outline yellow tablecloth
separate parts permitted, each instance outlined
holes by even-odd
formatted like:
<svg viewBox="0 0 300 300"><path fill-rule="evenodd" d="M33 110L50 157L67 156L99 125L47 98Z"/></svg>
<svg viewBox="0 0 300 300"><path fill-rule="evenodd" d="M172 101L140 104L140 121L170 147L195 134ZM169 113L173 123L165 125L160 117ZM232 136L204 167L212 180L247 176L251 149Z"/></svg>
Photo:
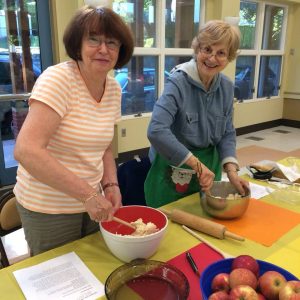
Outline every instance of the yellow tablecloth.
<svg viewBox="0 0 300 300"><path fill-rule="evenodd" d="M15 270L34 265L63 254L73 251L78 255L99 280L103 283L111 272L122 264L122 263L109 252L100 233L96 233L82 239L20 262L7 268L0 270L0 299L12 299L10 300L24 299L22 292L15 279L12 272ZM206 235L204 235L206 239L226 252L234 255L249 254L259 259L273 263L286 269L296 276L300 278L300 223L284 235L270 247L266 247L253 241L247 239L244 243L229 239L220 240ZM198 244L200 242L182 229L181 226L171 221L170 220L167 233L162 242L156 254L150 259L165 261L170 259ZM200 216L206 216L201 209L199 195L195 194L165 206L166 209L178 208ZM289 204L284 201L276 200L269 195L261 200L257 200L277 205L294 211L300 213L300 206Z"/></svg>

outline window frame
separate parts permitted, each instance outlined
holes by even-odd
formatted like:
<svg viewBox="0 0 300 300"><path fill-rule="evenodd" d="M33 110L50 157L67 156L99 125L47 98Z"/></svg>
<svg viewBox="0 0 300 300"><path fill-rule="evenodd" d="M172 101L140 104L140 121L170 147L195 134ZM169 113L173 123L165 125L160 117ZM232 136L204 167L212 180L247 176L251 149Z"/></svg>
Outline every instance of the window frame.
<svg viewBox="0 0 300 300"><path fill-rule="evenodd" d="M40 57L41 65L41 71L45 70L49 66L53 65L52 45L51 24L49 0L44 0L42 1L36 0L36 9L38 26L39 34ZM0 134L0 188L14 184L15 184L16 180L16 176L17 166L7 167L5 165L5 153L3 147L2 137ZM11 101L15 101L16 103L20 103L20 101L24 101L28 99L31 93L20 93L16 94L6 94L0 95L0 102Z"/></svg>
<svg viewBox="0 0 300 300"><path fill-rule="evenodd" d="M158 57L158 62L157 66L158 70L158 87L157 85L158 96L162 94L164 87L165 60L165 57L169 55L182 56L192 56L193 52L192 48L165 48L165 18L166 0L156 0L156 6L155 4L156 14L156 47L135 47L134 49L133 56L153 56ZM199 26L205 23L205 0L197 0L200 1L200 19ZM137 116L137 115L132 114L130 115L122 115L122 120L131 119ZM152 112L143 112L138 115L138 117L145 116L151 116Z"/></svg>
<svg viewBox="0 0 300 300"><path fill-rule="evenodd" d="M275 3L266 1L250 0L241 0L240 2L257 3L257 16L256 23L255 38L254 49L239 49L239 56L255 56L254 89L255 89L250 99L238 100L240 102L248 102L246 103L261 101L265 101L271 99L281 98L282 93L281 87L283 68L286 52L285 46L285 42L287 37L287 31L288 9L288 5L280 3ZM282 56L281 65L279 79L279 84L278 95L274 96L266 97L262 97L258 98L257 95L259 79L260 69L259 71L261 58L262 56ZM282 37L280 45L280 49L276 50L268 50L262 49L262 43L264 24L264 20L265 10L267 5L269 5L283 8L284 12L282 27Z"/></svg>

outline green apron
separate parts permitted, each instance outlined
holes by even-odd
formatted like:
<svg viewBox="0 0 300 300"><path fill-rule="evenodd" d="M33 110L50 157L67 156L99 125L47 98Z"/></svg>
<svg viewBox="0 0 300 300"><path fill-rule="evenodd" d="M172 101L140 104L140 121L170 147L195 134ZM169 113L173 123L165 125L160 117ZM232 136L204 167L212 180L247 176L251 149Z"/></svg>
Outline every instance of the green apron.
<svg viewBox="0 0 300 300"><path fill-rule="evenodd" d="M185 172L177 168L173 168L162 156L157 153L155 158L147 175L144 185L145 199L148 206L155 207L159 207L194 193L199 192L199 182L196 174L191 175L189 172ZM191 151L193 155L199 158L199 160L215 174L215 180L221 180L222 171L218 153L215 146L212 146L207 148L198 150ZM188 169L192 169L188 166L184 165L180 168Z"/></svg>

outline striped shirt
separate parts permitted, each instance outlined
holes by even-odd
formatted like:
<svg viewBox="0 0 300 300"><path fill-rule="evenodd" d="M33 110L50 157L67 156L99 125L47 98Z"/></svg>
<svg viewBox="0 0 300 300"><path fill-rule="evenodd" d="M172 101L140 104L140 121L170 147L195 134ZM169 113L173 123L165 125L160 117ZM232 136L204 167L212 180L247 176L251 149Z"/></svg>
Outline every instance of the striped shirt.
<svg viewBox="0 0 300 300"><path fill-rule="evenodd" d="M33 89L29 104L36 100L45 103L58 113L61 118L60 125L50 140L47 149L59 162L79 177L85 180L93 187L97 189L103 175L103 155L112 140L114 132L114 125L121 119L121 88L114 78L107 76L104 93L101 102L97 103L90 94L82 78L75 61L69 61L48 68L38 79ZM14 189L16 197L22 206L33 211L52 214L71 213L77 213L85 211L83 204L75 199L38 181L32 176L19 164L17 175L17 182Z"/></svg>

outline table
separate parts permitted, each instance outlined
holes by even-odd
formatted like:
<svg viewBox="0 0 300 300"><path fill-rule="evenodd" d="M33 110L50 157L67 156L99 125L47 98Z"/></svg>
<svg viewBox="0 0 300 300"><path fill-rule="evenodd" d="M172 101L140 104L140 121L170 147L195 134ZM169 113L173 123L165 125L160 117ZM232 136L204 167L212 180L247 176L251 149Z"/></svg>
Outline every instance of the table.
<svg viewBox="0 0 300 300"><path fill-rule="evenodd" d="M96 233L84 238L46 252L15 264L0 271L0 287L1 299L19 300L24 299L22 292L13 275L13 271L34 265L69 252L74 251L83 261L98 279L103 283L112 271L123 264L109 252L100 233ZM299 224L283 236L270 247L266 247L248 239L244 242L238 242L227 239L221 240L205 235L205 237L209 242L234 256L241 254L249 254L259 259L267 261L281 266L300 278L300 224ZM156 254L150 259L166 261L195 246L201 242L181 228L181 226L170 221L167 232ZM205 216L200 206L200 198L198 193L197 193L179 200L163 207L167 209L177 208L201 216ZM262 199L257 201L265 201L294 211L300 213L300 205L294 205L283 202L274 200L271 196L267 196ZM105 300L105 297L100 298Z"/></svg>

